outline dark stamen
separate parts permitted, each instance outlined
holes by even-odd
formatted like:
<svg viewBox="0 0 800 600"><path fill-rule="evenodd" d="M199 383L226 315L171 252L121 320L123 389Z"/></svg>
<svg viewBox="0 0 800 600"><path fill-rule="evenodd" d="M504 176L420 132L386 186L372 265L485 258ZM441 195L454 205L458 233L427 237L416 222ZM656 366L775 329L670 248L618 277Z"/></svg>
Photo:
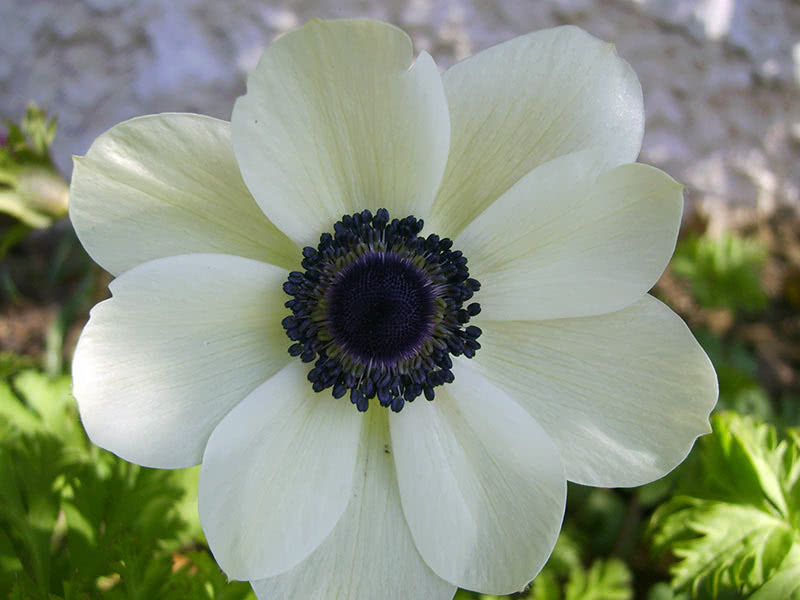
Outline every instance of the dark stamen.
<svg viewBox="0 0 800 600"><path fill-rule="evenodd" d="M333 226L334 234L323 233L317 248L304 247L302 263L305 272L292 271L282 288L293 298L284 304L293 312L281 322L290 340L289 353L305 362L315 362L307 376L315 392L331 387L334 398L340 398L350 391L350 400L360 412L368 409L370 399L377 398L379 404L396 412L423 394L429 401L435 398L434 388L454 380L450 355L472 357L479 347L480 328L465 323L480 312L480 305L473 302L463 309L463 303L481 288L479 282L470 278L466 259L461 252L452 250L452 241L432 234L425 238L419 236L424 222L413 217L390 220L387 209L379 209L374 216L369 210L345 216Z"/></svg>

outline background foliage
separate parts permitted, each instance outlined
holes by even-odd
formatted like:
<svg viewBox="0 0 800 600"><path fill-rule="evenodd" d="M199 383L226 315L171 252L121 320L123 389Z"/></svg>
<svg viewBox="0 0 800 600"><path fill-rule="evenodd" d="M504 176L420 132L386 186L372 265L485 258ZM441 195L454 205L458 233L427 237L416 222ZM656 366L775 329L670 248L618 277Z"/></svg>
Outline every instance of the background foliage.
<svg viewBox="0 0 800 600"><path fill-rule="evenodd" d="M716 366L720 382L720 403L712 422L714 433L701 439L683 465L661 480L637 489L593 489L570 484L564 529L552 557L531 587L516 597L539 600L687 600L691 598L753 598L757 600L800 598L800 318L800 224L795 216L777 215L716 237L707 233L700 218L689 219L671 265L654 291L686 319ZM70 393L69 362L76 338L92 305L105 297L109 277L86 257L58 203L57 174L48 155L56 122L33 106L19 124L8 123L0 139L0 300L0 598L50 600L188 598L236 600L255 598L247 583L227 581L208 551L196 512L197 469L162 471L134 466L88 443ZM30 186L25 177L46 175L52 186ZM460 590L457 600L494 599Z"/></svg>

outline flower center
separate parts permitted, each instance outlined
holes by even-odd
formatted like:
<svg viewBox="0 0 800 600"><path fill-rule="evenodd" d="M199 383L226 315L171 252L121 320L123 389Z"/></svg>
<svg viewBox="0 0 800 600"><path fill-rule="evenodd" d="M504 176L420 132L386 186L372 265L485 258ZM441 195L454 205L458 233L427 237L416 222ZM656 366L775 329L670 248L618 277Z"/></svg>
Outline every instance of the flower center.
<svg viewBox="0 0 800 600"><path fill-rule="evenodd" d="M454 380L451 355L472 358L479 347L480 328L465 325L481 311L478 303L462 306L481 287L477 281L469 278L466 259L460 251L452 250L452 241L432 234L425 238L418 235L424 222L411 216L390 221L388 211L380 208L374 216L368 211L345 216L333 226L334 232L321 234L318 248L303 248L303 272L293 271L282 288L293 298L285 303L293 314L283 319L282 324L293 343L289 348L290 354L314 365L307 376L316 392L332 387L333 398L341 398L349 389L351 402L361 411L367 410L370 399L377 398L380 405L397 412L422 394L430 401L435 397L434 388Z"/></svg>
<svg viewBox="0 0 800 600"><path fill-rule="evenodd" d="M328 320L332 337L344 349L362 362L391 365L414 356L433 330L435 292L431 287L430 277L408 260L390 252L369 251L343 270L328 290Z"/></svg>

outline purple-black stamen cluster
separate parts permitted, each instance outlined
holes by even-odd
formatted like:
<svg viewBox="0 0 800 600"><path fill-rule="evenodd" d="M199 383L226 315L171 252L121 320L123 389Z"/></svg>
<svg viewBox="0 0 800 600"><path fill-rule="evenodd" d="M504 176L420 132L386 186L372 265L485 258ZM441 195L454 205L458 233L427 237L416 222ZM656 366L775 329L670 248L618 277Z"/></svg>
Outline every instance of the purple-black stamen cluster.
<svg viewBox="0 0 800 600"><path fill-rule="evenodd" d="M331 388L334 398L340 398L349 392L351 402L362 412L367 410L370 399L377 398L380 405L399 412L405 404L424 394L429 401L435 398L434 388L454 380L451 355L472 358L479 347L480 328L466 323L481 310L476 302L463 306L480 287L479 282L470 278L466 259L461 252L452 249L452 240L431 234L426 238L419 236L424 222L412 216L390 220L387 209L379 209L374 216L369 210L345 216L333 226L334 234L323 233L317 248L303 248L302 272L292 271L282 289L293 298L284 304L294 313L283 319L282 324L291 340L290 354L314 365L307 376L316 392Z"/></svg>

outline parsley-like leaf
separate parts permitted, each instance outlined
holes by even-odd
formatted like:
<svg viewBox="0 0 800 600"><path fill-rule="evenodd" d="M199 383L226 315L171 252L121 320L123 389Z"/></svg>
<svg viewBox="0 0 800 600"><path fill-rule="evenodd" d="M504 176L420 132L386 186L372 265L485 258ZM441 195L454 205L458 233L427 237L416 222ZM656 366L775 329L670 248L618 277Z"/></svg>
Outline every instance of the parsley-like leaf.
<svg viewBox="0 0 800 600"><path fill-rule="evenodd" d="M787 439L781 441L773 427L733 413L723 413L713 418L714 433L700 442L700 460L694 463L694 472L686 477L683 492L660 507L651 521L654 543L657 549L668 549L680 560L672 566L673 586L676 590L690 590L695 597L716 599L726 588L747 596L787 581L788 572L797 568L800 549L800 440L797 431L790 431Z"/></svg>

